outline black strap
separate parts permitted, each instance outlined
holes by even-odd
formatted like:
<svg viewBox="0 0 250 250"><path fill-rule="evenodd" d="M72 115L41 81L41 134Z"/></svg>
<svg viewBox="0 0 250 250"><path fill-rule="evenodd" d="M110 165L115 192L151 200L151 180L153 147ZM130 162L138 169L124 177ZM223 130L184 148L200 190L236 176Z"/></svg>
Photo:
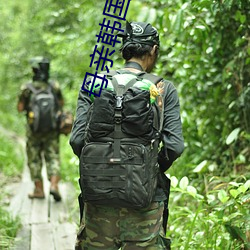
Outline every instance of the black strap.
<svg viewBox="0 0 250 250"><path fill-rule="evenodd" d="M138 76L144 79L148 80L152 82L156 85L158 85L156 84L163 80L163 78L159 76L153 75L155 74L150 74L145 72L141 72L137 74Z"/></svg>
<svg viewBox="0 0 250 250"><path fill-rule="evenodd" d="M167 225L169 213L168 206L170 192L171 180L166 176L164 172L160 171L158 175L158 181L166 196L166 199L164 201L163 221L163 227L166 234L167 229Z"/></svg>
<svg viewBox="0 0 250 250"><path fill-rule="evenodd" d="M97 157L91 156L93 157L87 157L85 156L83 160L83 163L88 164L88 163L99 164L118 164L124 164L130 162L136 165L141 164L143 163L141 159L140 158L126 159L118 158L116 162L116 160L112 158L114 160L112 161L111 162L110 158L104 157ZM84 172L85 176L87 172ZM90 170L93 171L95 170ZM86 169L85 171L87 171ZM106 169L105 171L107 171ZM119 149L120 151L120 148Z"/></svg>
<svg viewBox="0 0 250 250"><path fill-rule="evenodd" d="M108 177L106 176L119 176L126 175L127 173L126 169L119 169L113 168L115 169L106 169L102 171L99 170L101 169L95 170L97 169L86 169L84 170L84 174L83 179L84 179L88 178L85 176L96 176L100 177L104 176ZM97 158L96 156L95 158Z"/></svg>

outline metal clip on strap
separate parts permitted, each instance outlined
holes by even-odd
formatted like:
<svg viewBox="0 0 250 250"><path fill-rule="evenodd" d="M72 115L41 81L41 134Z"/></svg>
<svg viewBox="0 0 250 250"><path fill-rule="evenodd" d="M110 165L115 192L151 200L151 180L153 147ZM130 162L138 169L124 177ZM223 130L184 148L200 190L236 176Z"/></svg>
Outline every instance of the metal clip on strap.
<svg viewBox="0 0 250 250"><path fill-rule="evenodd" d="M116 98L116 110L121 110L122 108L123 96L118 96L114 97Z"/></svg>

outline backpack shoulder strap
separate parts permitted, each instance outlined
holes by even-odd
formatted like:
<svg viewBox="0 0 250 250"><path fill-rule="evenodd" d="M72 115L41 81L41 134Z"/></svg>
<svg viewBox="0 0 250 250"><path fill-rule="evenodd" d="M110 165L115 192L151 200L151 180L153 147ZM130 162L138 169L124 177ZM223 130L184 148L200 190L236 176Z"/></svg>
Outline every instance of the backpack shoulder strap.
<svg viewBox="0 0 250 250"><path fill-rule="evenodd" d="M35 94L39 92L40 91L36 89L32 84L33 83L29 83L28 85L27 83L27 88L33 93Z"/></svg>
<svg viewBox="0 0 250 250"><path fill-rule="evenodd" d="M121 73L117 70L112 70L108 72L107 71L103 71L98 74L102 74L105 75L109 78L112 78L114 75L119 74Z"/></svg>
<svg viewBox="0 0 250 250"><path fill-rule="evenodd" d="M51 80L49 80L47 84L48 84L47 90L50 90L54 95L55 93L53 92L55 92L57 88L56 88L55 84L56 86L56 82Z"/></svg>
<svg viewBox="0 0 250 250"><path fill-rule="evenodd" d="M114 88L116 94L119 96L123 95L124 93L138 81L138 79L136 76L128 82L127 83L126 85L119 85L119 84L116 78L114 77L113 76L111 82Z"/></svg>
<svg viewBox="0 0 250 250"><path fill-rule="evenodd" d="M144 79L148 80L152 82L156 85L158 85L156 84L163 80L163 78L159 76L153 75L155 74L150 74L145 72L141 72L137 75L143 78Z"/></svg>
<svg viewBox="0 0 250 250"><path fill-rule="evenodd" d="M33 93L36 94L44 90L42 89L38 89L34 87L32 83L28 83L30 84L27 84L27 88ZM52 84L54 83L48 82L48 87L46 89L53 93L53 89L54 89Z"/></svg>

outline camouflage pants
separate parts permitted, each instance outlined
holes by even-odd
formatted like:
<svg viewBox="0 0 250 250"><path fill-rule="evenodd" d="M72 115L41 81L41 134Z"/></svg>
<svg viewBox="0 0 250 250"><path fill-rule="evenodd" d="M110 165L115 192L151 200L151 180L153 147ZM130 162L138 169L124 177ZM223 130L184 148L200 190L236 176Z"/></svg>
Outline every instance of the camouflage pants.
<svg viewBox="0 0 250 250"><path fill-rule="evenodd" d="M77 237L75 250L96 250L100 249L111 250L116 250L120 249L125 250L139 250L143 249L150 250L162 250L171 249L167 247L167 240L164 235L162 224L163 202L153 202L149 208L138 210L123 208L117 208L102 206L96 206L88 204L85 204L84 209L84 216Z"/></svg>
<svg viewBox="0 0 250 250"><path fill-rule="evenodd" d="M29 133L27 135L26 151L27 153L28 166L30 170L31 179L34 181L37 180L42 180L42 174L43 158L46 165L48 180L53 175L60 175L59 148L59 137L57 132L53 132L42 136L35 136Z"/></svg>

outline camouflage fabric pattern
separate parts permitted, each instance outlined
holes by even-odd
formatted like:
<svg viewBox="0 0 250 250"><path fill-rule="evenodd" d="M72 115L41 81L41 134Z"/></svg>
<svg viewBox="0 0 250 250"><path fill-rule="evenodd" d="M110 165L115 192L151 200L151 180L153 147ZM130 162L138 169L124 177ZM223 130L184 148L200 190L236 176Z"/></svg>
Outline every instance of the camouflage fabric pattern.
<svg viewBox="0 0 250 250"><path fill-rule="evenodd" d="M53 175L60 176L60 170L59 147L59 136L58 132L53 132L46 134L40 135L36 135L32 134L28 127L27 130L27 139L26 148L28 164L30 171L31 178L33 181L38 180L42 180L41 172L43 164L43 155L45 161L47 172L48 180Z"/></svg>
<svg viewBox="0 0 250 250"><path fill-rule="evenodd" d="M102 206L96 206L89 204L85 204L84 209L84 216L77 237L75 250L95 250L99 249L112 250L142 250L140 249L152 250L171 249L167 247L167 240L164 235L162 224L163 202L153 202L149 208L137 210L125 208L118 208Z"/></svg>
<svg viewBox="0 0 250 250"><path fill-rule="evenodd" d="M43 155L47 170L48 180L53 175L60 176L59 147L59 135L57 131L52 131L48 133L44 134L33 134L28 124L26 126L26 149L28 164L30 171L31 178L33 181L38 180L42 180L41 172L43 164ZM23 103L25 112L27 117L27 112L29 108L29 104L31 95L31 91L28 89L27 84L21 85L21 91L18 97L19 102ZM63 97L61 92L59 83L56 81L52 82L53 89L58 99L58 101L63 102ZM32 84L35 88L46 89L49 84L41 81L33 81Z"/></svg>

